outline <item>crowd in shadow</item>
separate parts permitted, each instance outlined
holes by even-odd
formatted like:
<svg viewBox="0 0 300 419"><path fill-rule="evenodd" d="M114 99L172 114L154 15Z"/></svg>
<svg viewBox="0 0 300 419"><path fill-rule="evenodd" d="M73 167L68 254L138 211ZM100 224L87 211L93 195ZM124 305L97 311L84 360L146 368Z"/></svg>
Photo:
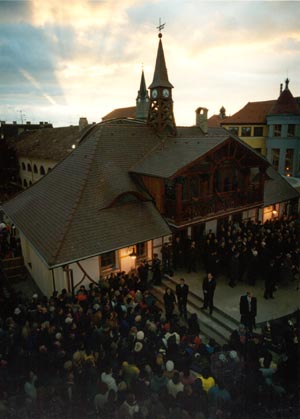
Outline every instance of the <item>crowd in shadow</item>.
<svg viewBox="0 0 300 419"><path fill-rule="evenodd" d="M123 272L112 274L97 284L83 285L73 294L64 289L48 298L37 294L28 299L22 293L8 292L2 281L0 291L0 418L125 418L176 418L180 419L267 418L280 413L281 417L299 416L299 317L266 325L262 334L251 333L242 325L231 334L229 342L222 346L202 335L197 315L189 313L187 317L174 314L167 318L151 293L149 267L142 264L137 271L127 274ZM206 239L206 263L210 263L209 258L222 244L225 236L225 247L233 252L245 246L262 254L262 241L272 252L272 258L281 264L285 259L287 249L293 259L297 253L297 231L295 220L284 220L263 226L253 223L238 227L233 225L218 236L209 233Z"/></svg>

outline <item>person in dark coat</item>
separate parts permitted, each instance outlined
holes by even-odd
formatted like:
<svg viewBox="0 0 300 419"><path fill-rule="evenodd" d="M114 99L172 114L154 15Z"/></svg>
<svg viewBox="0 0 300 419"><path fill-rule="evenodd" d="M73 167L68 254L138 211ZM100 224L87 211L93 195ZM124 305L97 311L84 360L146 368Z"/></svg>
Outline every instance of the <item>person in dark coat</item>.
<svg viewBox="0 0 300 419"><path fill-rule="evenodd" d="M264 270L265 287L264 294L264 298L266 299L270 298L272 299L274 298L273 294L275 287L275 283L277 275L277 271L274 260L271 260Z"/></svg>
<svg viewBox="0 0 300 419"><path fill-rule="evenodd" d="M238 279L239 281L239 277L240 269L239 271L240 265L240 259L239 261L240 253L236 250L234 250L234 252L231 257L229 265L229 271L230 279L229 286L233 287L236 286Z"/></svg>
<svg viewBox="0 0 300 419"><path fill-rule="evenodd" d="M205 278L204 278L202 286L204 298L204 304L202 308L202 309L206 309L209 308L209 313L212 314L213 310L213 299L216 286L216 281L212 273L209 272Z"/></svg>
<svg viewBox="0 0 300 419"><path fill-rule="evenodd" d="M246 295L241 296L240 299L240 307L241 323L244 324L249 331L250 332L256 327L255 318L257 314L257 301L256 297L254 297L251 291L247 291Z"/></svg>
<svg viewBox="0 0 300 419"><path fill-rule="evenodd" d="M194 241L192 241L187 250L187 267L188 273L195 272L197 272L197 255L196 242Z"/></svg>
<svg viewBox="0 0 300 419"><path fill-rule="evenodd" d="M173 313L175 306L176 300L175 295L172 289L168 287L166 287L164 297L164 301L166 317L166 320L169 321L172 319Z"/></svg>
<svg viewBox="0 0 300 419"><path fill-rule="evenodd" d="M162 284L161 283L161 261L158 257L158 254L155 253L153 258L152 265L152 280L153 284L158 285Z"/></svg>
<svg viewBox="0 0 300 419"><path fill-rule="evenodd" d="M183 267L184 251L183 244L180 238L181 237L176 237L174 242L173 243L173 266L174 270L180 269Z"/></svg>
<svg viewBox="0 0 300 419"><path fill-rule="evenodd" d="M183 316L187 321L187 300L189 291L189 287L185 282L184 278L180 278L180 282L181 283L176 285L176 293L178 305L178 309L181 316Z"/></svg>

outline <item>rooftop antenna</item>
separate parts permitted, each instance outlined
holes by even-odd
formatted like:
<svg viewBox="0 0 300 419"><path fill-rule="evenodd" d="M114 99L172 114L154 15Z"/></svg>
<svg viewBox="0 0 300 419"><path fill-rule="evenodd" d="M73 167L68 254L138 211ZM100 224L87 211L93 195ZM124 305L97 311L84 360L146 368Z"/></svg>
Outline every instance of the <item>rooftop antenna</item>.
<svg viewBox="0 0 300 419"><path fill-rule="evenodd" d="M24 124L25 115L22 110L17 111L20 113L21 124Z"/></svg>

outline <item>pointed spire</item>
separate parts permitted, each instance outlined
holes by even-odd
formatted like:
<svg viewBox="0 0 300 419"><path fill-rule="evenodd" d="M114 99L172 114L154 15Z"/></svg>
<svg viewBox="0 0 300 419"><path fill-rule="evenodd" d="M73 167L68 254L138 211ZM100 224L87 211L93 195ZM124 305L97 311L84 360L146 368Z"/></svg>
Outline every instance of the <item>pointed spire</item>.
<svg viewBox="0 0 300 419"><path fill-rule="evenodd" d="M136 118L139 119L145 120L148 118L149 106L149 98L148 91L146 87L144 72L142 69L142 72L140 86L136 100Z"/></svg>
<svg viewBox="0 0 300 419"><path fill-rule="evenodd" d="M153 80L149 87L150 91L150 104L148 118L148 124L154 127L157 133L162 134L176 135L176 126L173 111L172 89L173 85L169 82L161 38L162 38L161 31L158 35L159 41ZM158 28L160 31L164 25L160 24Z"/></svg>
<svg viewBox="0 0 300 419"><path fill-rule="evenodd" d="M173 85L169 82L168 77L167 69L164 54L162 42L161 39L163 34L159 33L159 43L156 60L154 75L153 80L149 88L162 87L173 88Z"/></svg>
<svg viewBox="0 0 300 419"><path fill-rule="evenodd" d="M286 114L294 114L299 115L300 113L300 107L288 87L289 83L288 77L285 81L285 89L281 92L279 97L269 113L269 115Z"/></svg>
<svg viewBox="0 0 300 419"><path fill-rule="evenodd" d="M144 99L149 97L148 95L148 91L146 87L144 72L144 70L142 70L141 80L137 98Z"/></svg>
<svg viewBox="0 0 300 419"><path fill-rule="evenodd" d="M285 81L285 90L287 90L288 89L289 81L289 80L288 77Z"/></svg>

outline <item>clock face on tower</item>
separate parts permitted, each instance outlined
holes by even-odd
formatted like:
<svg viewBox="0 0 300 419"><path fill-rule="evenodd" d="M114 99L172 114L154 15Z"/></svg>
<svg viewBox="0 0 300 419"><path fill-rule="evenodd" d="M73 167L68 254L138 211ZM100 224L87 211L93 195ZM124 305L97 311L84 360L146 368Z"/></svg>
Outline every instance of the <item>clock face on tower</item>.
<svg viewBox="0 0 300 419"><path fill-rule="evenodd" d="M166 98L170 97L169 96L169 90L167 89L163 89L163 96Z"/></svg>
<svg viewBox="0 0 300 419"><path fill-rule="evenodd" d="M156 89L153 89L152 92L152 98L156 99L155 98L157 97L158 93Z"/></svg>

